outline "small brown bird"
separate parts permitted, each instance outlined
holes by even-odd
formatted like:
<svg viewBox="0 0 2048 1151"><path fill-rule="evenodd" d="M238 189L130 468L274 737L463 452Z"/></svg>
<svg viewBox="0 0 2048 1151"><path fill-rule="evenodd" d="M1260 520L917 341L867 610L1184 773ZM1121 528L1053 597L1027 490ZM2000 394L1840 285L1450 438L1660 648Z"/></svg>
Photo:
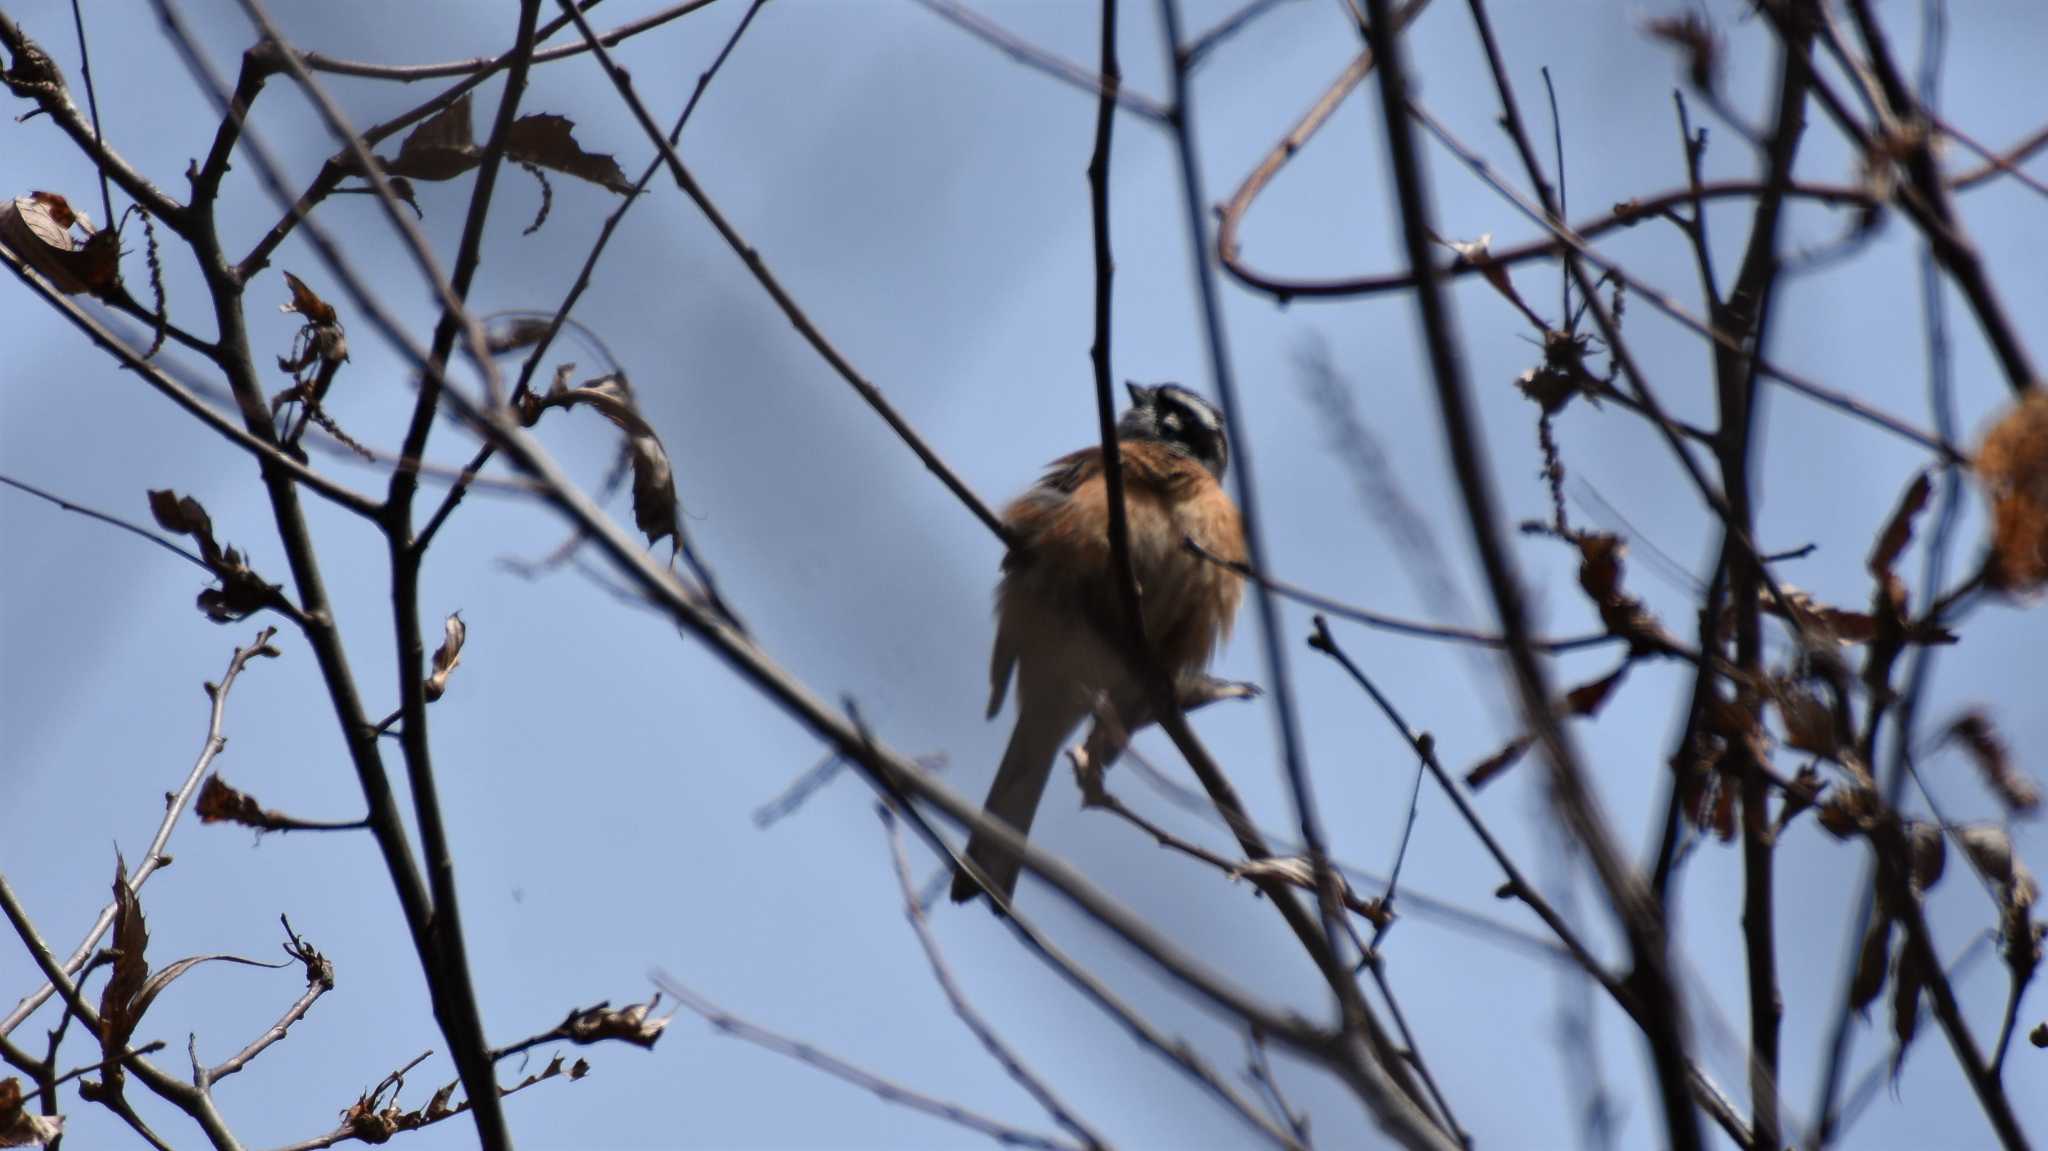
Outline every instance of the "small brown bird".
<svg viewBox="0 0 2048 1151"><path fill-rule="evenodd" d="M1015 671L1018 718L983 808L1022 835L1028 832L1062 745L1101 700L1123 717L1145 713L1145 692L1129 655L1126 627L1111 559L1102 449L1094 446L1056 460L1040 482L1006 508L1003 519L1018 544L1006 557L996 595L998 630L992 657L990 719L999 711ZM1239 511L1221 486L1230 453L1221 414L1210 402L1180 385L1127 385L1132 404L1117 425L1131 554L1147 640L1159 667L1179 683L1202 674L1218 641L1228 636L1240 601L1242 581L1231 571L1190 553L1182 544L1189 537L1213 554L1237 562L1245 555ZM1006 898L1014 893L1021 861L977 834L966 850ZM956 871L951 894L956 903L972 899L982 888L963 871Z"/></svg>

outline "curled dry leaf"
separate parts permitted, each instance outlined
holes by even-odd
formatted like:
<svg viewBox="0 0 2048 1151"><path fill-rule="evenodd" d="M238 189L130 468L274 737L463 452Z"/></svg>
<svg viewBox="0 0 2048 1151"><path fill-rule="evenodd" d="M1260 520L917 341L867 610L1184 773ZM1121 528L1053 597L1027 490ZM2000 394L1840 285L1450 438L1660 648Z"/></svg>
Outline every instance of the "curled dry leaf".
<svg viewBox="0 0 2048 1151"><path fill-rule="evenodd" d="M438 700L445 692L450 674L460 662L462 649L466 638L466 627L458 612L448 616L444 624L444 639L433 655L432 671L424 685L425 698L430 702Z"/></svg>
<svg viewBox="0 0 2048 1151"><path fill-rule="evenodd" d="M239 620L267 605L279 590L256 575L236 548L223 548L215 538L209 515L194 497L178 497L172 490L149 490L148 497L153 516L161 527L175 534L192 536L200 550L202 560L221 582L221 587L204 589L197 597L197 606L215 623L225 623Z"/></svg>
<svg viewBox="0 0 2048 1151"><path fill-rule="evenodd" d="M322 403L341 365L349 359L347 340L335 309L315 293L301 280L288 271L283 273L291 292L291 298L279 307L282 313L301 315L306 322L295 335L290 356L278 357L278 369L295 374L294 384L271 398L270 407L273 418L286 403L297 401L305 404L310 412Z"/></svg>
<svg viewBox="0 0 2048 1151"><path fill-rule="evenodd" d="M1816 817L1823 828L1838 839L1847 839L1867 828L1879 807L1879 799L1873 787L1861 784L1849 784L1830 788L1825 799L1818 805Z"/></svg>
<svg viewBox="0 0 2048 1151"><path fill-rule="evenodd" d="M1879 619L1871 613L1819 603L1808 593L1791 584L1780 584L1783 600L1773 597L1767 588L1758 590L1762 610L1777 618L1798 620L1814 640L1832 640L1837 646L1869 643L1878 636ZM1957 642L1957 635L1928 621L1907 621L1901 618L1896 621L1904 628L1903 641L1929 645L1947 645ZM1883 600L1903 611L1904 587L1896 576L1886 572L1878 577Z"/></svg>
<svg viewBox="0 0 2048 1151"><path fill-rule="evenodd" d="M1896 1082L1906 1054L1917 1032L1920 997L1929 980L1930 973L1920 959L1918 950L1911 946L1901 946L1898 951L1893 980L1892 1019L1896 1046L1890 1066L1891 1078Z"/></svg>
<svg viewBox="0 0 2048 1151"><path fill-rule="evenodd" d="M100 1037L103 1054L110 1059L124 1052L141 1015L136 999L149 978L146 951L150 936L137 895L130 889L124 859L117 850L117 869L112 888L116 907L110 948L114 958L112 973L103 988L98 1008L101 1024ZM108 1065L105 1083L111 1093L119 1095L124 1072L118 1063Z"/></svg>
<svg viewBox="0 0 2048 1151"><path fill-rule="evenodd" d="M1592 717L1598 714L1613 691L1625 677L1632 663L1625 660L1616 670L1601 678L1572 688L1566 695L1565 706L1570 715L1581 717Z"/></svg>
<svg viewBox="0 0 2048 1151"><path fill-rule="evenodd" d="M1890 946L1895 922L1892 917L1880 913L1872 916L1858 954L1858 960L1850 991L1850 1001L1854 1010L1862 1013L1883 989L1890 959Z"/></svg>
<svg viewBox="0 0 2048 1151"><path fill-rule="evenodd" d="M2039 896L2039 886L2029 870L2014 852L2009 835L1997 825L1975 824L1958 828L1955 835L1974 865L1995 885L2000 906L2004 956L2017 984L2024 984L2032 975L2041 958L2043 928L2032 921L2031 910Z"/></svg>
<svg viewBox="0 0 2048 1151"><path fill-rule="evenodd" d="M315 293L300 279L288 271L283 271L283 275L291 292L291 298L287 303L280 305L280 311L286 314L299 314L310 324L332 325L339 321L336 310Z"/></svg>
<svg viewBox="0 0 2048 1151"><path fill-rule="evenodd" d="M291 830L299 825L291 817L262 807L255 798L225 783L216 772L207 778L195 802L194 811L203 823L228 822L265 831Z"/></svg>
<svg viewBox="0 0 2048 1151"><path fill-rule="evenodd" d="M1230 879L1275 880L1311 891L1317 891L1317 880L1314 865L1306 857L1290 856L1241 861L1225 872ZM1339 900L1346 908L1368 920L1377 928L1384 927L1393 922L1394 914L1381 899L1362 899L1354 893L1341 873L1332 869L1330 873L1334 878L1338 889Z"/></svg>
<svg viewBox="0 0 2048 1151"><path fill-rule="evenodd" d="M2029 1039L2033 1046L2040 1048L2048 1048L2048 1022L2044 1022L2035 1026L2029 1034Z"/></svg>
<svg viewBox="0 0 2048 1151"><path fill-rule="evenodd" d="M1717 90L1721 58L1718 40L1703 14L1688 9L1683 14L1653 19L1647 22L1646 29L1651 36L1667 43L1686 54L1688 65L1688 81L1696 89L1710 93Z"/></svg>
<svg viewBox="0 0 2048 1151"><path fill-rule="evenodd" d="M1798 682L1781 677L1770 680L1769 691L1785 733L1785 745L1792 749L1831 758L1837 757L1841 750L1835 713L1816 691Z"/></svg>
<svg viewBox="0 0 2048 1151"><path fill-rule="evenodd" d="M1533 744L1533 738L1525 734L1516 736L1498 751L1481 762L1467 772L1464 778L1466 785L1476 791L1517 763Z"/></svg>
<svg viewBox="0 0 2048 1151"><path fill-rule="evenodd" d="M1979 770L1985 781L2011 813L2030 813L2040 805L2040 792L2033 780L2013 763L2009 748L1986 714L1974 710L1962 714L1945 729L1942 740L1959 744Z"/></svg>
<svg viewBox="0 0 2048 1151"><path fill-rule="evenodd" d="M1931 477L1923 470L1915 476L1875 542L1867 563L1867 570L1875 577L1882 579L1889 577L1896 561L1912 539L1914 518L1925 508L1932 491Z"/></svg>
<svg viewBox="0 0 2048 1151"><path fill-rule="evenodd" d="M1454 266L1463 265L1477 269L1493 288L1525 315L1534 316L1533 312L1518 294L1512 283L1507 268L1493 258L1490 249L1491 233L1484 233L1476 241L1466 242L1438 239L1441 244L1455 253L1458 259Z"/></svg>
<svg viewBox="0 0 2048 1151"><path fill-rule="evenodd" d="M0 209L0 240L65 294L100 293L118 284L119 234L113 231L95 231L87 215L74 209L62 195L39 191L13 199Z"/></svg>
<svg viewBox="0 0 2048 1151"><path fill-rule="evenodd" d="M561 115L542 113L522 116L512 124L506 139L506 156L516 162L550 169L597 184L620 194L630 193L633 187L612 155L586 152L574 139L575 123Z"/></svg>
<svg viewBox="0 0 2048 1151"><path fill-rule="evenodd" d="M1910 884L1914 895L1923 894L1937 884L1945 871L1946 841L1939 826L1924 820L1907 820L1903 828L1910 859Z"/></svg>
<svg viewBox="0 0 2048 1151"><path fill-rule="evenodd" d="M635 521L651 545L666 537L681 540L673 468L658 435L639 412L629 383L623 375L612 374L571 389L566 383L568 365L563 366L546 397L528 397L521 411L522 422L530 427L544 408L589 404L625 432L632 471Z"/></svg>
<svg viewBox="0 0 2048 1151"><path fill-rule="evenodd" d="M571 1013L559 1028L563 1037L580 1046L606 1041L621 1041L652 1050L671 1020L671 1015L649 1018L663 998L658 991L649 1001L611 1010L608 1003L601 1003L591 1008Z"/></svg>
<svg viewBox="0 0 2048 1151"><path fill-rule="evenodd" d="M1664 653L1676 650L1678 645L1638 598L1626 594L1623 590L1625 543L1617 536L1609 533L1579 532L1572 541L1581 554L1579 578L1582 589L1594 603L1607 633L1627 640L1631 655Z"/></svg>
<svg viewBox="0 0 2048 1151"><path fill-rule="evenodd" d="M2048 588L2048 394L2036 387L2009 409L1988 431L1976 459L1976 471L1991 507L1991 554L1986 575L1991 586L2018 594Z"/></svg>
<svg viewBox="0 0 2048 1151"><path fill-rule="evenodd" d="M42 1147L55 1140L62 1133L63 1121L61 1117L36 1115L27 1110L20 1082L14 1077L0 1079L0 1148Z"/></svg>

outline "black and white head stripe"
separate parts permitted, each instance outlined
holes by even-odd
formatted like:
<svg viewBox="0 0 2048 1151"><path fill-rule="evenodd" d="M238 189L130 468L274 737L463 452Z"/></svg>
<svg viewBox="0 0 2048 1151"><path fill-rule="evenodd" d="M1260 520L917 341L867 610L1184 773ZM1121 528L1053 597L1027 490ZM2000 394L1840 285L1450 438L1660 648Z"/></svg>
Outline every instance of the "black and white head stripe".
<svg viewBox="0 0 2048 1151"><path fill-rule="evenodd" d="M1163 441L1190 455L1220 479L1228 466L1228 445L1221 412L1203 396L1177 384L1145 385L1126 383L1133 404L1118 425L1121 438Z"/></svg>

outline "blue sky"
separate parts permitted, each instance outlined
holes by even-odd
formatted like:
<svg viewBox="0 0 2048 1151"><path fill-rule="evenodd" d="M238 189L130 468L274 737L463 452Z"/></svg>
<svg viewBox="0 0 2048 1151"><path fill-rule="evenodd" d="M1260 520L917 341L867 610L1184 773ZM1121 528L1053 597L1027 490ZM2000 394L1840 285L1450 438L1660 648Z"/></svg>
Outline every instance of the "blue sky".
<svg viewBox="0 0 2048 1151"><path fill-rule="evenodd" d="M1038 1130L1049 1126L951 1016L903 919L871 794L849 775L766 832L749 815L819 757L821 746L693 642L569 571L529 582L499 562L550 551L564 527L524 499L474 496L437 542L421 588L429 625L461 609L470 640L432 729L479 997L494 1042L545 1030L573 1006L644 998L655 965L732 1010L927 1090ZM693 119L682 151L709 191L826 332L987 500L1002 500L1094 434L1087 164L1095 105L903 0L781 0L765 9ZM674 460L688 527L766 648L823 694L849 694L893 747L947 757L949 783L978 796L1008 733L981 719L998 545L803 343L701 217L662 180L630 217L577 314L623 362ZM202 692L259 622L216 627L191 608L200 573L158 551L10 491L0 492L0 865L52 942L67 951L104 901L115 847L138 854L205 734ZM144 897L156 960L212 951L273 955L280 911L337 963L339 987L219 1097L248 1146L320 1134L363 1088L430 1047L409 1102L451 1076L384 871L366 835L269 836L189 822ZM1394 614L1428 615L1388 536L1361 504L1298 364L1323 346L1474 609L1482 605L1407 298L1278 306L1226 282L1222 290L1276 574ZM0 290L0 471L138 520L148 487L189 492L273 580L285 568L253 465L110 363L12 281ZM974 1140L680 1017L653 1053L599 1046L586 1080L545 1084L506 1106L525 1147L956 1147ZM1415 911L1387 939L1387 969L1447 1094L1482 1146L1569 1146L1577 1136L1553 966ZM1669 95L1681 68L1641 27L1661 6L1499 3L1494 19L1526 109L1540 108L1540 65L1556 77L1575 218L1684 179ZM979 911L939 908L936 931L969 996L1084 1115L1128 1146L1242 1146L1248 1133L1093 1010ZM1818 546L1786 576L1828 602L1865 603L1864 553L1922 454L1794 395L1768 391L1758 473L1765 547ZM1059 778L1033 835L1266 999L1321 1013L1317 979L1270 908L1094 812ZM1915 236L1897 219L1857 261L1787 288L1770 350L1776 360L1926 425ZM1113 205L1117 375L1208 385L1170 138L1128 117L1118 128ZM1258 266L1307 276L1396 269L1400 259L1375 96L1354 96L1252 210L1242 241ZM1357 49L1332 4L1291 0L1203 64L1197 121L1209 199L1222 201ZM234 689L221 773L268 804L308 818L353 818L362 807L310 654L290 629ZM1283 612L1319 799L1338 856L1377 872L1391 863L1414 766L1406 748L1337 669L1306 651L1307 611ZM1787 1101L1804 1116L1839 979L1865 854L1800 821L1779 852ZM105 132L168 190L211 137L212 117L150 19L89 9ZM1567 467L1685 570L1705 569L1710 526L1660 440L1623 411L1575 406L1558 424ZM1744 1082L1739 855L1708 843L1687 864L1677 916L1703 1063L1732 1092ZM1339 637L1457 768L1493 751L1514 726L1488 667L1439 646L1339 626ZM2048 21L2023 2L1955 5L1944 110L1994 146L2035 128ZM1581 742L1624 845L1649 853L1689 675L1640 666ZM1514 519L1545 514L1532 408L1510 384L1538 355L1515 313L1475 278L1454 289L1495 480ZM548 226L524 238L539 191L507 171L473 301L480 310L554 307L614 197L560 177ZM490 54L511 36L507 5L277 5L292 37L334 55L406 64ZM2031 768L2048 738L2037 681L2048 616L1991 605L1941 657L1927 715L1985 704ZM298 996L298 974L211 966L182 979L144 1023L177 1070L186 1033L217 1063ZM1865 1148L1984 1145L1991 1137L1932 1024L1849 1141ZM370 711L395 698L384 549L364 526L311 502L322 560ZM1410 34L1423 100L1506 173L1516 171L1463 6L1441 3ZM1958 201L2023 336L2043 355L2048 218L2031 192L2003 181ZM1228 1069L1242 1064L1241 1039L1030 880L1022 906L1138 1004ZM1425 792L1403 884L1523 929L1535 920L1490 896L1500 878L1440 795ZM671 117L745 8L727 0L619 52L658 118ZM360 321L329 409L359 439L395 445L413 401L404 363ZM525 105L576 119L579 139L638 173L646 147L588 56L538 69ZM1215 707L1195 723L1264 823L1288 824L1269 712ZM1712 420L1711 360L1698 340L1631 300L1630 341L1676 414ZM423 332L433 311L372 203L339 196L320 215ZM1527 869L1568 877L1536 773L1524 767L1480 796L1482 812ZM0 126L9 195L43 188L95 203L92 169L44 121ZM1652 1145L1660 1122L1633 1029L1606 1003L1595 1007L1601 1073L1622 1107L1621 1147ZM1506 246L1534 229L1440 151L1429 154L1442 231ZM1022 36L1077 60L1095 56L1093 4L1023 0L978 5ZM333 149L301 97L277 81L259 102L255 125L303 183ZM309 248L289 242L248 297L258 361L290 343L281 269L342 300ZM1357 1105L1317 1073L1283 1058L1280 1071L1325 1148L1380 1144ZM1517 548L1543 625L1569 633L1591 622L1563 548L1527 540ZM2009 396L1974 322L1952 297L1958 405L1973 435ZM1654 220L1599 245L1690 304L1697 286L1682 236ZM1760 116L1773 67L1761 29L1714 3L1738 106ZM610 464L612 431L587 413L560 413L539 434L574 474L594 484ZM1945 956L1993 921L1990 904L1958 867L1929 905ZM1164 96L1164 63L1153 4L1126 3L1122 48L1128 84ZM279 214L240 164L221 202L229 249L245 249ZM1690 589L1634 548L1629 584L1676 629L1691 631ZM1981 820L1997 809L1959 759L1927 761L1944 812ZM1958 981L1966 1015L1988 1045L2006 990L1995 956ZM358 124L386 117L438 90L332 80ZM2048 1131L2039 1053L2021 1044L2006 1074L2024 1123ZM41 0L10 11L75 74L67 6ZM427 233L451 252L469 184L421 184ZM193 6L196 26L224 68L250 40L232 5ZM1852 181L1856 159L1824 125L1801 157L1802 177ZM187 261L166 259L173 314L205 332L204 296ZM1712 134L1708 176L1752 174L1740 141L1695 105ZM1723 275L1739 261L1747 211L1709 210ZM71 1102L79 1146L125 1145L110 1116ZM1259 679L1256 627L1247 619L1216 670ZM1120 771L1111 786L1186 832L1204 831ZM26 954L0 945L0 996L34 985ZM474 1129L456 1122L403 1138L417 1148L471 1146ZM1916 5L1880 5L1904 53L1916 51ZM1524 298L1554 308L1555 269L1517 270ZM1841 221L1802 207L1789 238L1819 244ZM1884 1011L1859 1035L1853 1069L1888 1052ZM1611 652L1563 658L1565 683L1607 671ZM444 422L431 454L458 465L472 442ZM359 489L382 489L374 468L314 457ZM143 1110L182 1147L197 1133L149 1100ZM1189 0L1185 24L1205 28L1233 5ZM596 11L606 28L654 6L614 0ZM1603 955L1621 954L1601 916L1584 920ZM564 343L554 357L596 371L596 353ZM1983 520L1973 496L1959 539L1973 547ZM1140 746L1178 773L1170 747L1150 736Z"/></svg>

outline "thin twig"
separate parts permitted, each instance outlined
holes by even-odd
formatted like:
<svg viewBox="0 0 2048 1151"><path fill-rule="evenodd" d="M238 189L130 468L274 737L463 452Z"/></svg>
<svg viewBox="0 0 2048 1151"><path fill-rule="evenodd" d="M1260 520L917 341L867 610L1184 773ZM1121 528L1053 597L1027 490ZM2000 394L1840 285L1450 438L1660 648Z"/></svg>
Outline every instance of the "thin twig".
<svg viewBox="0 0 2048 1151"><path fill-rule="evenodd" d="M877 808L888 834L894 868L905 904L905 913L930 964L935 979L957 1015L1003 1070L1041 1106L1055 1123L1077 1138L1085 1148L1106 1149L1110 1143L1053 1092L1040 1076L1031 1070L973 1007L955 981L931 931L917 895L902 837L894 816L887 804Z"/></svg>
<svg viewBox="0 0 2048 1151"><path fill-rule="evenodd" d="M1105 74L1092 73L1084 67L1029 43L982 14L955 0L913 0L920 6L960 28L1024 65L1082 91L1112 99L1117 106L1155 123L1165 124L1170 116L1169 110L1150 98L1124 89Z"/></svg>
<svg viewBox="0 0 2048 1151"><path fill-rule="evenodd" d="M478 82L513 65L519 54L518 48L498 56L420 65L384 65L340 59L315 51L301 51L298 58L312 71L362 78L413 83L421 80L461 76ZM609 48L710 5L715 0L683 0L601 34L598 41ZM530 65L541 65L589 52L588 44L578 42L531 52ZM569 25L566 18L556 18L539 29L532 39L537 44L547 40ZM597 0L585 0L579 6L584 12L596 6Z"/></svg>
<svg viewBox="0 0 2048 1151"><path fill-rule="evenodd" d="M317 1000L335 985L334 967L328 959L293 932L287 919L280 916L289 940L283 945L286 953L304 965L307 983L304 993L268 1029L235 1055L209 1070L195 1069L196 1084L204 1091L221 1080L237 1073L261 1053L285 1038L291 1026L303 1018Z"/></svg>
<svg viewBox="0 0 2048 1151"><path fill-rule="evenodd" d="M1288 0L1249 0L1238 9L1220 20L1205 32L1197 36L1181 49L1180 56L1189 70L1199 67L1204 58L1232 37L1242 32L1251 24Z"/></svg>
<svg viewBox="0 0 2048 1151"><path fill-rule="evenodd" d="M102 1020L41 938L4 875L0 873L0 909L56 993L61 995L70 1010L92 1031L105 1035ZM242 1151L239 1143L205 1092L164 1072L137 1054L123 1061L122 1066L131 1071L156 1095L182 1110L201 1127L216 1151ZM124 1096L118 1092L104 1093L100 1100L154 1145L165 1146L138 1117Z"/></svg>
<svg viewBox="0 0 2048 1151"><path fill-rule="evenodd" d="M1505 647L1505 641L1499 634L1396 617L1346 603L1258 571L1248 563L1228 559L1209 551L1191 538L1184 538L1183 546L1204 560L1222 566L1284 598L1375 629L1392 633L1492 648ZM1603 633L1559 639L1534 639L1531 644L1539 651L1552 654L1603 646L1619 641L1625 637Z"/></svg>
<svg viewBox="0 0 2048 1151"><path fill-rule="evenodd" d="M212 570L200 556L156 533L118 517L77 504L28 483L0 474L0 483L41 499L63 510L81 515L124 531L154 544L211 574Z"/></svg>
<svg viewBox="0 0 2048 1151"><path fill-rule="evenodd" d="M594 56L633 114L643 132L656 147L675 182L705 216L813 349L851 386L958 499L1006 546L1012 542L1000 519L935 452L886 399L879 388L865 378L812 321L773 274L755 248L733 227L660 133L627 76L602 46L597 46L593 30L567 0L557 0L592 46Z"/></svg>
<svg viewBox="0 0 2048 1151"><path fill-rule="evenodd" d="M1058 1139L1017 1128L948 1101L941 1100L864 1069L805 1042L791 1038L735 1016L681 984L667 972L655 972L654 982L667 994L722 1033L794 1059L872 1093L883 1100L942 1119L996 1141L1000 1145L1033 1148L1043 1151L1072 1151L1073 1146Z"/></svg>
<svg viewBox="0 0 2048 1151"><path fill-rule="evenodd" d="M270 643L277 630L265 627L247 648L236 648L218 685L211 686L207 733L197 759L178 789L168 795L165 813L151 841L127 879L129 893L137 896L146 882L170 858L165 853L172 831L211 765L227 743L223 734L226 705L229 692L250 660L259 656L273 658L281 654ZM81 971L116 918L119 903L109 903L101 912L76 949L60 966L68 979ZM47 981L41 988L24 997L0 1023L0 1038L9 1035L56 991L56 983Z"/></svg>
<svg viewBox="0 0 2048 1151"><path fill-rule="evenodd" d="M157 364L147 359L101 321L29 268L15 253L0 244L0 262L97 345L186 412L269 467L278 468L330 501L364 518L374 519L379 513L378 503L316 472L269 442L234 424Z"/></svg>

